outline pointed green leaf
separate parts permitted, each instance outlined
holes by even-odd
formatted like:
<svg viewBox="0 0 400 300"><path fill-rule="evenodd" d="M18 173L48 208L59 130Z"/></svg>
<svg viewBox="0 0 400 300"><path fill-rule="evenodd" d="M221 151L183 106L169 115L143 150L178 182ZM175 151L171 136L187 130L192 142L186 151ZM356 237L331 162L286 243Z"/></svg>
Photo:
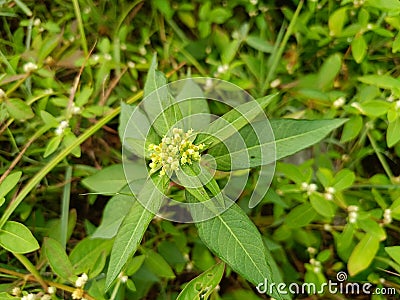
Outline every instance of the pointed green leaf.
<svg viewBox="0 0 400 300"><path fill-rule="evenodd" d="M53 239L49 238L45 238L43 246L45 254L48 260L50 266L54 272L58 276L63 279L68 281L72 280L74 274L73 267L65 251L59 242Z"/></svg>
<svg viewBox="0 0 400 300"><path fill-rule="evenodd" d="M164 74L157 70L157 58L154 54L152 61L147 77L144 88L144 109L154 129L160 136L164 136L173 126L177 122L182 119L182 115L176 102L172 97L169 91L166 78Z"/></svg>
<svg viewBox="0 0 400 300"><path fill-rule="evenodd" d="M376 254L379 248L379 239L375 236L370 233L366 233L359 243L356 246L353 250L350 256L347 267L350 275L353 276L366 269L370 265Z"/></svg>
<svg viewBox="0 0 400 300"><path fill-rule="evenodd" d="M44 158L48 157L50 155L55 152L58 148L61 142L63 137L58 135L54 137L49 141L49 142L46 147L45 153L43 155Z"/></svg>
<svg viewBox="0 0 400 300"><path fill-rule="evenodd" d="M247 148L240 147L236 150L233 146L234 151L229 151L222 143L213 148L209 149L208 153L215 158L218 170L230 170L245 169L267 164L285 157L289 156L314 144L322 140L326 135L346 122L346 119L320 120L303 120L279 119L270 121L276 140L268 140L265 136L267 128L263 122L258 122L246 126L239 132L241 136L246 144ZM264 132L264 138L268 141L260 145L257 136L252 128L253 125L257 132ZM234 135L230 141L229 139L224 143L230 145L236 145L240 146L233 138L238 138ZM276 157L274 157L274 143L276 147Z"/></svg>
<svg viewBox="0 0 400 300"><path fill-rule="evenodd" d="M252 101L239 105L211 123L204 134L199 134L196 139L195 144L205 143L207 148L210 148L227 139L246 125L253 121L256 117L263 113L263 109L274 100L277 94L274 94Z"/></svg>
<svg viewBox="0 0 400 300"><path fill-rule="evenodd" d="M0 198L2 198L8 194L18 183L21 177L22 173L23 172L18 171L16 172L14 172L8 175L0 185Z"/></svg>
<svg viewBox="0 0 400 300"><path fill-rule="evenodd" d="M213 266L186 284L184 288L178 296L176 300L197 300L208 299L208 298L217 286L221 280L224 272L225 264L221 262Z"/></svg>
<svg viewBox="0 0 400 300"><path fill-rule="evenodd" d="M22 224L17 222L12 221L8 221L0 231L0 246L7 250L11 252L25 254L23 253L28 253L39 249L39 245L37 241L28 228Z"/></svg>
<svg viewBox="0 0 400 300"><path fill-rule="evenodd" d="M130 210L124 219L119 229L112 249L109 266L106 279L105 290L109 289L112 283L117 277L128 260L135 252L142 239L145 232L149 224L155 215L144 207L137 200L132 206ZM165 191L169 182L167 176L154 176L154 178L147 181L144 185L142 190L137 197L140 199L145 199L148 201L148 205L152 205L152 211L157 211L160 207L164 195L161 191Z"/></svg>
<svg viewBox="0 0 400 300"><path fill-rule="evenodd" d="M264 245L260 234L258 230L245 213L234 203L229 209L211 219L201 222L195 224L198 229L199 236L209 249L213 251L216 255L224 261L236 272L255 285L264 282L265 278L270 282L279 282L274 280L272 271L267 259L272 259ZM186 196L189 202L193 202L197 200L187 192ZM273 297L279 299L285 298L274 290Z"/></svg>

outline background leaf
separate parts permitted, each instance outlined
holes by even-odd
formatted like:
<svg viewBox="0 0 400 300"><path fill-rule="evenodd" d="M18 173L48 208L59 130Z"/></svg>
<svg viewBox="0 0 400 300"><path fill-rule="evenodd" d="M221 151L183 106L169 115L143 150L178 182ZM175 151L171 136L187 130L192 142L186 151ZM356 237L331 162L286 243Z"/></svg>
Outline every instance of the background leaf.
<svg viewBox="0 0 400 300"><path fill-rule="evenodd" d="M11 252L18 253L22 254L31 252L39 249L39 245L37 241L28 228L24 225L20 223L12 221L8 221L0 231L0 245L5 249Z"/></svg>
<svg viewBox="0 0 400 300"><path fill-rule="evenodd" d="M350 256L347 267L350 275L353 276L366 269L370 265L376 254L378 250L379 246L379 239L375 236L370 233L366 233L360 241L353 250Z"/></svg>
<svg viewBox="0 0 400 300"><path fill-rule="evenodd" d="M186 284L184 288L178 296L176 300L196 300L207 299L214 290L221 280L224 272L225 264L223 263L218 263L207 270Z"/></svg>
<svg viewBox="0 0 400 300"><path fill-rule="evenodd" d="M45 238L43 246L45 254L48 260L50 266L55 274L63 279L68 281L72 281L74 273L73 267L65 251L59 242L53 239L49 238Z"/></svg>

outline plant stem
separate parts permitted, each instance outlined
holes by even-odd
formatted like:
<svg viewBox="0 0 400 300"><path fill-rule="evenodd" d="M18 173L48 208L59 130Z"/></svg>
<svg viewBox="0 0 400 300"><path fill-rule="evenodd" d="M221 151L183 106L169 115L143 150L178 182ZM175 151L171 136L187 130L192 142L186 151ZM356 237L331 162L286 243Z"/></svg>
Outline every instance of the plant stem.
<svg viewBox="0 0 400 300"><path fill-rule="evenodd" d="M110 298L110 300L115 300L116 297L120 286L121 284L121 280L118 279L114 287L112 294Z"/></svg>
<svg viewBox="0 0 400 300"><path fill-rule="evenodd" d="M378 147L375 140L368 131L367 134L367 135L374 150L382 166L390 180L393 182L393 181L394 176L386 160L383 156L378 148Z"/></svg>
<svg viewBox="0 0 400 300"><path fill-rule="evenodd" d="M0 267L0 273L2 273L14 276L25 280L36 281L37 281L37 278L33 277L29 274L25 274L21 273L15 271ZM48 286L52 286L65 291L72 293L74 292L76 288L72 287L62 284L54 282L48 280L44 280L44 281ZM95 300L94 298L85 293L84 297L89 300Z"/></svg>
<svg viewBox="0 0 400 300"><path fill-rule="evenodd" d="M78 26L80 34L81 44L84 51L85 57L88 57L89 53L87 45L87 42L84 29L81 13L78 0L72 0L74 8L74 10L78 24Z"/></svg>
<svg viewBox="0 0 400 300"><path fill-rule="evenodd" d="M16 253L13 253L13 254L24 266L35 278L38 283L42 286L45 291L47 291L48 286L46 282L43 279L35 267L24 255Z"/></svg>
<svg viewBox="0 0 400 300"><path fill-rule="evenodd" d="M268 90L269 84L271 80L274 75L279 62L285 49L290 36L292 35L294 27L296 23L304 2L305 1L301 0L298 5L296 10L292 18L284 36L282 41L276 54L274 58L266 79L263 86L262 90L262 94L263 94Z"/></svg>
<svg viewBox="0 0 400 300"><path fill-rule="evenodd" d="M65 183L63 191L62 203L61 216L60 236L61 244L65 250L66 247L67 240L68 224L69 214L70 196L71 180L72 172L72 168L71 166L67 166L65 176Z"/></svg>
<svg viewBox="0 0 400 300"><path fill-rule="evenodd" d="M98 121L96 124L89 128L82 134L71 144L62 150L37 173L24 187L13 201L11 201L9 205L6 209L0 220L0 229L2 228L8 219L14 211L23 200L51 170L69 154L71 153L73 149L81 144L85 141L106 124L114 118L120 113L120 107L116 107L118 108L113 109L110 113ZM133 103L140 99L143 94L142 90L132 97L127 101L128 104Z"/></svg>

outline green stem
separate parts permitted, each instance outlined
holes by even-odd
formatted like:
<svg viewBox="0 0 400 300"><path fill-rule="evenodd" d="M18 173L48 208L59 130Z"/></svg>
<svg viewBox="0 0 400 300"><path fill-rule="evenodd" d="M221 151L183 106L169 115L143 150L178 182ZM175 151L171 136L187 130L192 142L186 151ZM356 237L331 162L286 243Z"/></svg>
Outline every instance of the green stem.
<svg viewBox="0 0 400 300"><path fill-rule="evenodd" d="M279 62L286 47L288 41L293 32L294 27L296 23L304 2L305 1L301 0L298 5L296 10L292 18L288 27L281 43L277 52L277 53L274 58L266 79L263 86L262 93L263 94L268 90L269 84L271 80L274 75Z"/></svg>
<svg viewBox="0 0 400 300"><path fill-rule="evenodd" d="M121 284L121 280L118 279L114 287L112 294L110 298L110 300L115 300L116 297L120 286Z"/></svg>
<svg viewBox="0 0 400 300"><path fill-rule="evenodd" d="M60 231L61 239L61 243L64 249L66 248L67 239L68 225L69 214L70 196L71 182L72 172L72 168L71 166L67 166L65 176L65 181L66 183L63 190L62 204L61 215L61 224L60 228L61 232Z"/></svg>
<svg viewBox="0 0 400 300"><path fill-rule="evenodd" d="M85 57L88 57L89 53L87 45L87 42L84 29L81 13L78 0L73 0L72 3L73 1L74 10L78 24L78 26L80 34L81 44L85 54Z"/></svg>
<svg viewBox="0 0 400 300"><path fill-rule="evenodd" d="M35 267L24 255L16 253L12 253L36 279L38 283L42 286L45 291L47 291L48 284L47 286L47 284L43 279L36 268Z"/></svg>
<svg viewBox="0 0 400 300"><path fill-rule="evenodd" d="M46 175L60 162L69 154L71 153L73 149L81 144L120 113L120 106L111 111L111 113L99 120L96 124L89 128L82 134L71 144L62 150L29 181L20 192L16 198L12 201L6 209L0 220L0 229L1 229L14 211L23 200L30 192L31 190L35 188ZM132 103L140 99L143 95L143 91L140 91L126 102L129 104Z"/></svg>
<svg viewBox="0 0 400 300"><path fill-rule="evenodd" d="M390 180L393 181L394 176L386 160L380 151L377 145L375 140L369 132L367 132L367 135L374 150L382 166Z"/></svg>

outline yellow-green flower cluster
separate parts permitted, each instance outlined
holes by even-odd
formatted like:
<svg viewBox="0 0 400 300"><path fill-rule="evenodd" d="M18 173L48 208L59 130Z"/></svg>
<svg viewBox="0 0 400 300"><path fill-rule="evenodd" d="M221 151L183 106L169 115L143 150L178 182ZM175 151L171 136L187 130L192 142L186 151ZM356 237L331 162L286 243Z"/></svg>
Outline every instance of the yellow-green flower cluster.
<svg viewBox="0 0 400 300"><path fill-rule="evenodd" d="M199 151L204 148L204 144L195 145L188 139L193 132L192 128L186 132L178 128L173 128L172 135L168 136L167 135L162 138L162 142L158 145L150 144L148 148L150 152L151 163L149 165L152 174L161 168L160 175L161 176L165 175L167 171L174 171L179 170L179 165L192 164L192 162L200 160L200 155Z"/></svg>

